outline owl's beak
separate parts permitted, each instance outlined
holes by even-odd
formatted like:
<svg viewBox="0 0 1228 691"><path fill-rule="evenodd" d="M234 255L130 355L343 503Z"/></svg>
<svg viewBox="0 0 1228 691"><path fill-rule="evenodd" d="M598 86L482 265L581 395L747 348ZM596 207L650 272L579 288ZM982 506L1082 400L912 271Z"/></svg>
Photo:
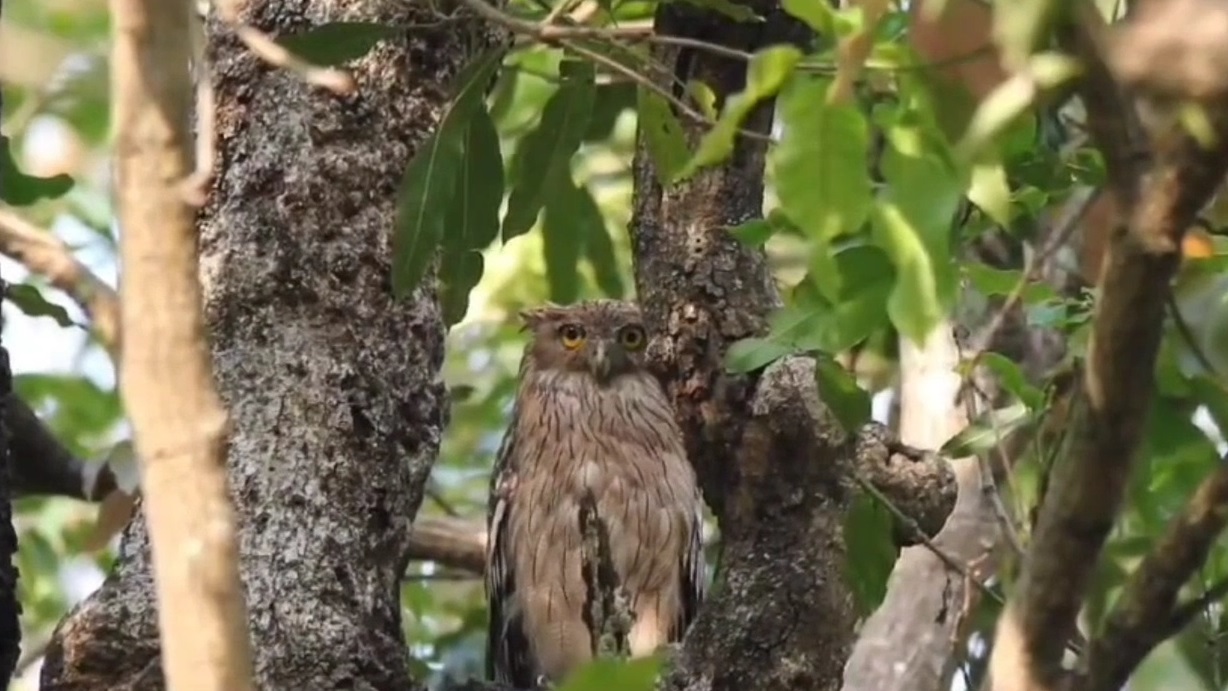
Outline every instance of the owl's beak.
<svg viewBox="0 0 1228 691"><path fill-rule="evenodd" d="M608 382L612 374L621 367L623 354L620 348L599 341L590 344L588 363L591 371L601 384Z"/></svg>

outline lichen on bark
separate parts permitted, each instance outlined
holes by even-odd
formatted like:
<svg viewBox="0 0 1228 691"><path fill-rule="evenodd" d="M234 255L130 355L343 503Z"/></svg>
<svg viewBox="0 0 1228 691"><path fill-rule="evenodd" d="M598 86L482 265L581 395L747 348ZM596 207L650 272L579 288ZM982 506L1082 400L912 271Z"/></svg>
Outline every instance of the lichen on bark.
<svg viewBox="0 0 1228 691"><path fill-rule="evenodd" d="M407 561L410 527L446 421L446 395L440 377L444 330L430 277L406 302L393 301L390 284L390 239L399 180L410 157L438 123L450 79L496 35L465 18L440 25L426 3L272 0L247 3L244 20L276 36L330 21L371 21L414 27L348 66L359 86L355 95L336 96L262 62L213 19L208 22L208 58L216 105L217 175L199 219L202 282L218 388L230 412L229 479L240 522L240 553L259 688L416 689L410 674L401 626L399 584ZM43 671L44 689L141 689L161 687L146 528L139 514L125 534L118 562L101 589L76 608L56 630Z"/></svg>

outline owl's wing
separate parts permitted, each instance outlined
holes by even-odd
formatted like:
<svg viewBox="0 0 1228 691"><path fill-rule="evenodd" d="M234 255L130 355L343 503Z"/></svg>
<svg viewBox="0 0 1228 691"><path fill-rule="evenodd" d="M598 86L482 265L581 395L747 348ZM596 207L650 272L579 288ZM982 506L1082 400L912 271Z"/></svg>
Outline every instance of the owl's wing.
<svg viewBox="0 0 1228 691"><path fill-rule="evenodd" d="M486 676L492 680L510 684L520 688L528 688L534 684L534 675L529 646L520 613L511 601L516 587L515 575L509 545L509 518L515 506L515 470L509 460L514 450L515 418L514 412L512 423L500 447L492 475L487 520L488 535L485 582L489 613L488 635L486 658Z"/></svg>
<svg viewBox="0 0 1228 691"><path fill-rule="evenodd" d="M696 512L688 544L682 555L681 579L680 588L682 605L679 618L669 638L673 641L680 641L697 615L707 592L706 569L703 540L703 515L701 505L697 500Z"/></svg>

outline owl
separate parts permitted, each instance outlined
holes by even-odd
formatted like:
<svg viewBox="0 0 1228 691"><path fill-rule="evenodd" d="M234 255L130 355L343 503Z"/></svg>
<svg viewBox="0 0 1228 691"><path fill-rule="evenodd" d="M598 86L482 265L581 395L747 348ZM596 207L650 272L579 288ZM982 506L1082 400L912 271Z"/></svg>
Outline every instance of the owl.
<svg viewBox="0 0 1228 691"><path fill-rule="evenodd" d="M525 689L545 680L556 683L594 656L596 638L586 622L587 590L582 573L582 534L578 513L587 495L609 534L609 559L633 619L626 641L632 656L642 656L683 637L706 592L702 543L702 499L670 401L644 360L648 338L637 306L626 301L596 300L565 306L547 306L520 313L530 338L523 355L511 421L496 458L487 517L488 532L486 591L489 609L487 677Z"/></svg>

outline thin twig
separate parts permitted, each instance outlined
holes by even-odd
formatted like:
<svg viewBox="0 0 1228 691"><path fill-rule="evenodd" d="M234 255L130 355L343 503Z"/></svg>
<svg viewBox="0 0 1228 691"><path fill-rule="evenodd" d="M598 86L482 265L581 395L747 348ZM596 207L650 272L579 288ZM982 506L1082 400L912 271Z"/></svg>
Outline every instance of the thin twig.
<svg viewBox="0 0 1228 691"><path fill-rule="evenodd" d="M230 27L249 50L269 64L290 71L307 83L327 89L332 92L341 95L352 93L357 88L349 72L340 69L320 67L307 62L277 43L268 35L242 21L239 16L240 0L219 0L216 4L219 18Z"/></svg>
<svg viewBox="0 0 1228 691"><path fill-rule="evenodd" d="M930 551L949 568L962 576L967 582L975 584L983 593L1000 605L1005 603L1003 596L995 589L988 585L971 573L967 566L947 553L930 539L915 521L895 505L890 499L871 483L859 474L854 473L854 478L858 485L885 508L916 540Z"/></svg>
<svg viewBox="0 0 1228 691"><path fill-rule="evenodd" d="M50 231L39 228L8 209L0 207L0 253L19 262L33 273L46 278L51 285L67 294L87 315L99 340L113 361L117 361L120 346L119 299L115 291L75 258L67 245Z"/></svg>

